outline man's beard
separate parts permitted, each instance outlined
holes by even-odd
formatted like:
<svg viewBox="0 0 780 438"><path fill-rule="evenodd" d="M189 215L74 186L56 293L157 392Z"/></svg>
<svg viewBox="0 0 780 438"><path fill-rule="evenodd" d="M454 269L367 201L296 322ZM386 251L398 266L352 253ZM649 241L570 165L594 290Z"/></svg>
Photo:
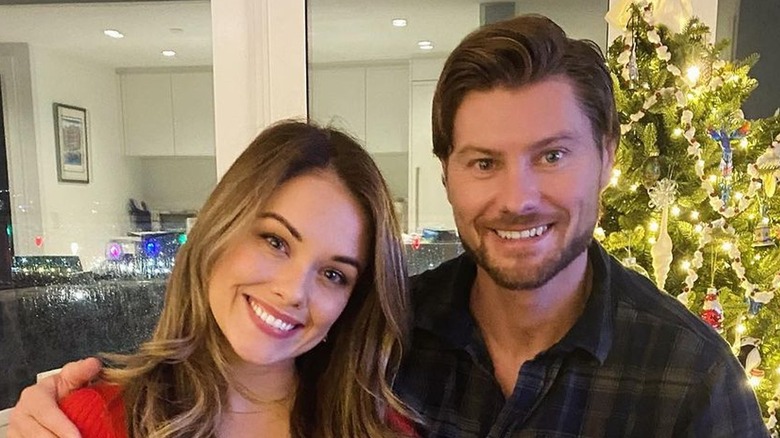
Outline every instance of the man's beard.
<svg viewBox="0 0 780 438"><path fill-rule="evenodd" d="M577 257L587 250L591 243L593 234L586 230L578 235L552 260L543 260L536 272L517 272L526 269L522 267L516 268L501 268L491 261L484 244L477 249L471 248L465 240L461 241L464 249L498 286L510 290L529 290L536 289L544 285L572 263Z"/></svg>

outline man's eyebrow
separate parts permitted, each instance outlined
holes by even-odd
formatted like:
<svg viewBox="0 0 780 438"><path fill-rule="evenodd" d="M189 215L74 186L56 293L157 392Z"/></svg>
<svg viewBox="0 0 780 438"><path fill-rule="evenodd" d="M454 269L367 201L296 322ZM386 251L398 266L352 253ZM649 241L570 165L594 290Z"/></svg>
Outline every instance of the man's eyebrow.
<svg viewBox="0 0 780 438"><path fill-rule="evenodd" d="M574 140L577 138L574 133L568 131L564 131L541 139L529 145L529 149L535 149L542 148L558 141L569 141ZM456 155L464 155L472 153L477 154L481 154L489 156L497 156L503 154L503 151L475 145L471 144L466 144L463 146L458 148L454 153Z"/></svg>
<svg viewBox="0 0 780 438"><path fill-rule="evenodd" d="M302 237L299 231L282 216L276 213L272 212L263 212L258 215L259 218L269 218L274 219L280 223L286 228L287 228L291 235L299 241L302 241Z"/></svg>

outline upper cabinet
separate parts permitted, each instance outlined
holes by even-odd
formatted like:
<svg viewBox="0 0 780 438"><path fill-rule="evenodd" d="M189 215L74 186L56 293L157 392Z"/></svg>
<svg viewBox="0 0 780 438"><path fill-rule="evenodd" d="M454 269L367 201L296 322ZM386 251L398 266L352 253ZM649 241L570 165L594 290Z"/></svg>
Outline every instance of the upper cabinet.
<svg viewBox="0 0 780 438"><path fill-rule="evenodd" d="M125 72L120 74L121 82L125 153L134 156L213 156L215 148L214 133L213 82L211 71L188 71L136 72Z"/></svg>
<svg viewBox="0 0 780 438"><path fill-rule="evenodd" d="M367 150L373 154L389 154L406 153L408 145L409 104L410 94L409 69L407 64L378 64L380 65L313 66L309 75L311 94L310 117L320 123L329 124L348 132L363 142Z"/></svg>

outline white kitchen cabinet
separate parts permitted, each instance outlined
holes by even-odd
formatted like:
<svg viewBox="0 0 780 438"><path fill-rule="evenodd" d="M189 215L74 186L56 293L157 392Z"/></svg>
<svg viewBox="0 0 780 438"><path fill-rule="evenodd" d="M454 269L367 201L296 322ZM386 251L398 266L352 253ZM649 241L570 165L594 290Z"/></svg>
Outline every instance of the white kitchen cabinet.
<svg viewBox="0 0 780 438"><path fill-rule="evenodd" d="M405 153L408 149L409 106L410 102L409 92L410 82L408 65L401 66L382 66L370 67L366 69L366 134L365 141L367 150L372 153Z"/></svg>
<svg viewBox="0 0 780 438"><path fill-rule="evenodd" d="M172 99L170 73L138 73L122 75L121 80L125 149L126 155L145 156L174 156L174 139Z"/></svg>
<svg viewBox="0 0 780 438"><path fill-rule="evenodd" d="M180 156L213 156L215 152L213 85L212 73L207 72L171 73L171 83L173 108L174 154Z"/></svg>
<svg viewBox="0 0 780 438"><path fill-rule="evenodd" d="M213 83L211 72L194 71L172 72L158 72L122 73L121 78L123 119L125 146L125 154L134 156L214 156L214 134Z"/></svg>
<svg viewBox="0 0 780 438"><path fill-rule="evenodd" d="M412 81L411 92L411 119L409 159L410 164L409 173L409 211L408 222L410 231L420 230L423 228L456 229L451 209L442 182L442 169L439 159L433 155L431 119L432 101L436 85L436 80Z"/></svg>
<svg viewBox="0 0 780 438"><path fill-rule="evenodd" d="M319 68L312 71L310 75L310 85L312 92L310 114L311 118L319 123L332 126L345 131L362 141L366 140L366 108L365 67L340 67L338 68Z"/></svg>

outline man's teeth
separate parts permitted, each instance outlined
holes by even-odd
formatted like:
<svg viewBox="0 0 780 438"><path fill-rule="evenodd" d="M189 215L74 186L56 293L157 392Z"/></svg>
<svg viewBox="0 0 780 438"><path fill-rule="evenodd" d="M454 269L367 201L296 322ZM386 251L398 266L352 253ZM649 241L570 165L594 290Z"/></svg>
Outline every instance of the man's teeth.
<svg viewBox="0 0 780 438"><path fill-rule="evenodd" d="M544 233L548 229L547 225L537 227L520 231L510 231L496 230L497 235L504 239L523 239L538 236Z"/></svg>
<svg viewBox="0 0 780 438"><path fill-rule="evenodd" d="M289 331L296 327L292 324L284 322L266 312L263 308L258 305L250 300L250 305L256 315L261 319L267 324L279 330L284 331Z"/></svg>

